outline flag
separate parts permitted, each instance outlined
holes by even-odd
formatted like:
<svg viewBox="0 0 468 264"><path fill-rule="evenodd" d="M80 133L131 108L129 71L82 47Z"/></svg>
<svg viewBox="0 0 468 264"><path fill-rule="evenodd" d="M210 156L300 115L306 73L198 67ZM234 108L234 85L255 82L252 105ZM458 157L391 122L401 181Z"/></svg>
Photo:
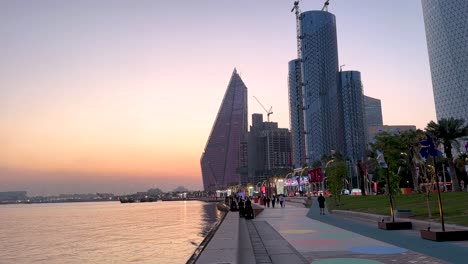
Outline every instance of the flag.
<svg viewBox="0 0 468 264"><path fill-rule="evenodd" d="M434 157L439 156L442 154L437 148L435 148L432 137L428 134L426 134L426 140L421 141L419 142L421 146L420 153L422 157L423 157L426 161L429 156L429 155Z"/></svg>
<svg viewBox="0 0 468 264"><path fill-rule="evenodd" d="M377 160L378 162L380 167L383 168L388 168L388 166L384 158L384 157L383 153L379 150L376 150L377 156Z"/></svg>

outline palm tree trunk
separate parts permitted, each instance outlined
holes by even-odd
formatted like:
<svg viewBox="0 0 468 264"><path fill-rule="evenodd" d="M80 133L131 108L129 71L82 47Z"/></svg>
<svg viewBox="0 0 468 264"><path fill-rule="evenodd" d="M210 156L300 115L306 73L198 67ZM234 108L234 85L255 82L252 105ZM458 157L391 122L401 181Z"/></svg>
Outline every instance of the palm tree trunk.
<svg viewBox="0 0 468 264"><path fill-rule="evenodd" d="M410 163L411 168L410 168L413 180L413 188L415 193L419 193L420 192L419 188L419 184L418 177L415 166L414 164Z"/></svg>
<svg viewBox="0 0 468 264"><path fill-rule="evenodd" d="M453 158L450 158L448 161L449 165L450 175L452 179L452 182L453 186L452 190L457 192L461 191L461 189L458 178L456 173L455 166L453 162Z"/></svg>
<svg viewBox="0 0 468 264"><path fill-rule="evenodd" d="M460 186L458 178L456 173L455 166L453 161L452 150L451 144L448 142L444 142L445 152L446 155L448 160L449 166L449 170L452 182L452 190L457 192L461 192L462 191Z"/></svg>
<svg viewBox="0 0 468 264"><path fill-rule="evenodd" d="M419 184L419 176L416 169L418 165L415 161L415 159L414 161L415 155L419 155L419 149L415 149L417 148L413 145L408 149L407 162L407 164L409 164L412 177L413 181L413 189L415 193L419 193L421 192Z"/></svg>
<svg viewBox="0 0 468 264"><path fill-rule="evenodd" d="M412 174L413 184L413 189L415 193L419 193L420 192L419 188L419 184L418 177L416 169L416 165L413 161L413 155L408 155L407 161L407 165L408 163L410 167L411 176Z"/></svg>

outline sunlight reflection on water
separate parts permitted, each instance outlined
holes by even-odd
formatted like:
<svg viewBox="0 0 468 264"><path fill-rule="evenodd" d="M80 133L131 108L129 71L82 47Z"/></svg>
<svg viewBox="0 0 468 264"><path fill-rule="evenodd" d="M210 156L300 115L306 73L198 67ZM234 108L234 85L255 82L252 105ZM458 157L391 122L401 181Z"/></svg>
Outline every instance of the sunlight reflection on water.
<svg viewBox="0 0 468 264"><path fill-rule="evenodd" d="M123 204L116 202L82 203L12 205L0 205L0 263L126 263L185 263L203 239L217 219L221 216L213 203L207 203L195 201L187 202L162 202Z"/></svg>

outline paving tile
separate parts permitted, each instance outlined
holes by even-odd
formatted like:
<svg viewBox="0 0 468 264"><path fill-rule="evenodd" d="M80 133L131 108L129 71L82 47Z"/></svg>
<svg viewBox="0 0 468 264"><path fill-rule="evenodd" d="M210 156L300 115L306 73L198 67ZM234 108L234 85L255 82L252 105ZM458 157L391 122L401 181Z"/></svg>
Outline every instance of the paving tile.
<svg viewBox="0 0 468 264"><path fill-rule="evenodd" d="M351 230L346 230L326 222L336 216L328 214L321 216L318 212L318 208L309 210L300 203L288 202L288 206L279 210L267 208L255 219L251 222L254 226L250 226L249 232L254 233L250 238L255 240L258 247L263 246L267 251L273 263L311 263L318 260L341 258L345 259L366 260L383 263L447 263L449 262L397 246L382 240L362 235ZM347 222L343 217L340 221ZM357 250L364 253L353 252ZM258 239L261 239L261 246Z"/></svg>

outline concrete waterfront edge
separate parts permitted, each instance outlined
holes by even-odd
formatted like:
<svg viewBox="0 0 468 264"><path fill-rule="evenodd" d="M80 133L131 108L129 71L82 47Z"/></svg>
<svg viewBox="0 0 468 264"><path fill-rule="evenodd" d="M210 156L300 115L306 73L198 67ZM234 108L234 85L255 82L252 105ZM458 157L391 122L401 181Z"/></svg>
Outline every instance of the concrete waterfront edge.
<svg viewBox="0 0 468 264"><path fill-rule="evenodd" d="M207 235L200 244L189 259L187 260L186 264L192 264L196 263L198 259L215 234L219 227L224 221L225 218L228 213L229 212L224 212L224 213L220 220L217 222L215 224L208 233Z"/></svg>
<svg viewBox="0 0 468 264"><path fill-rule="evenodd" d="M227 212L224 219L215 232L213 236L209 239L208 243L194 263L202 264L221 263L239 263L239 253L239 238L240 234L239 229L239 217L238 212Z"/></svg>
<svg viewBox="0 0 468 264"><path fill-rule="evenodd" d="M247 225L247 221L253 221L240 218L238 211L231 211L227 210L225 217L216 229L212 229L213 233L202 242L206 242L206 245L200 250L197 249L198 253L193 255L191 259L187 263L193 264L194 263L202 264L215 263L221 263L225 264L229 263L256 264L254 252ZM253 203L252 206L254 210L254 217L256 217L265 209L261 206ZM224 209L217 206L217 210L224 211L228 207L224 205Z"/></svg>

